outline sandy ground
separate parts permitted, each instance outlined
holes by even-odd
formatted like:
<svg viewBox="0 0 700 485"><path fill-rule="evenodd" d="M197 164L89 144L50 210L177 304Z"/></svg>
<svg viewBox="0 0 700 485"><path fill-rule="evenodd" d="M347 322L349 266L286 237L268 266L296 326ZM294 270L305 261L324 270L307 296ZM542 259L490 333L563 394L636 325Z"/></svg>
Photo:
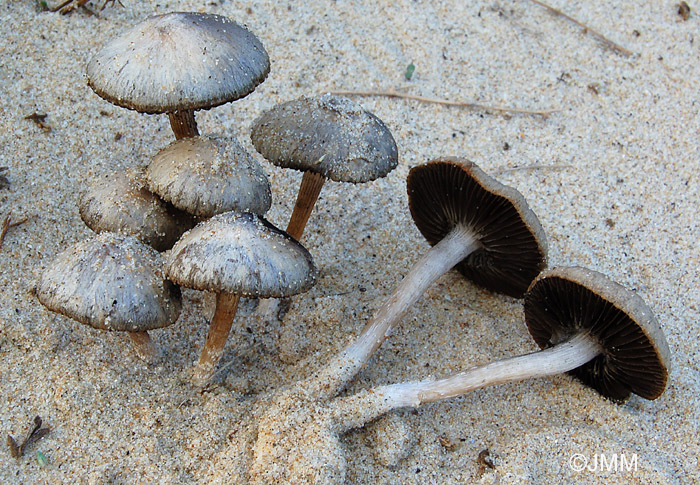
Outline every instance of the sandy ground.
<svg viewBox="0 0 700 485"><path fill-rule="evenodd" d="M0 251L0 430L21 439L37 414L52 431L15 460L7 448L0 453L0 483L179 483L245 481L252 415L260 398L309 374L350 341L426 247L407 210L405 179L409 168L445 154L465 157L523 193L542 222L550 243L550 266L581 265L600 271L643 296L661 322L672 352L673 367L667 392L653 403L633 396L624 406L612 403L568 376L488 388L448 402L399 411L342 437L349 482L354 483L631 483L693 483L700 480L700 409L698 249L698 200L700 80L700 4L690 2L691 16L683 21L675 1L550 1L634 53L631 57L612 50L581 29L530 1L339 2L122 1L93 16L80 9L68 16L39 11L34 0L13 0L0 3L0 148L0 162L10 186L0 189L0 211L23 224L9 228ZM30 293L35 280L57 252L90 234L79 218L76 203L85 176L143 165L172 138L166 119L116 108L93 94L84 81L85 63L105 41L147 16L174 10L220 13L248 26L264 42L273 63L269 78L248 98L198 114L201 132L237 135L250 151L249 123L265 109L298 96L338 89L400 89L413 94L532 109L558 109L552 116L507 115L386 98L357 98L391 128L400 149L400 165L384 179L361 186L327 183L303 240L321 270L317 286L293 303L282 330L260 324L245 301L224 356L216 385L200 393L180 378L196 359L207 331L208 296L186 290L183 314L175 325L152 333L164 355L160 364L149 368L138 360L123 337L89 329L45 310ZM488 293L450 272L429 290L350 388L355 391L381 384L445 374L496 358L536 350L524 325L520 301ZM274 189L270 221L285 226L301 176L264 164ZM594 466L599 455L637 465L609 470ZM592 466L578 473L571 465L578 454ZM47 131L24 117L44 113ZM478 455L488 448L494 469L479 463ZM410 82L403 76L410 62L416 69Z"/></svg>

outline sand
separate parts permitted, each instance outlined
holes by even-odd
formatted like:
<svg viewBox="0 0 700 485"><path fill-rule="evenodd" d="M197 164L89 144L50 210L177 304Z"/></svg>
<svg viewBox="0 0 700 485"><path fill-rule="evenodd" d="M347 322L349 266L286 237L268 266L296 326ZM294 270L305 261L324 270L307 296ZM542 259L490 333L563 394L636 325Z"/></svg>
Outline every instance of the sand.
<svg viewBox="0 0 700 485"><path fill-rule="evenodd" d="M9 229L1 247L0 364L0 429L20 440L38 414L51 431L15 460L6 448L0 455L0 483L194 483L247 481L255 424L276 392L312 373L354 337L427 246L413 224L407 208L405 181L409 168L441 156L463 156L524 194L549 236L549 266L581 265L601 272L638 293L654 311L669 341L673 365L667 391L654 402L635 397L620 406L570 377L562 376L484 389L451 401L398 411L341 437L348 483L693 483L700 480L700 409L698 249L698 200L700 75L697 4L684 21L675 2L588 1L581 4L551 0L554 5L633 52L632 57L619 53L568 21L529 1L421 2L161 2L122 0L93 15L80 8L68 16L39 11L34 0L2 2L0 58L1 161L9 186L0 190L0 211L23 223ZM246 25L264 42L273 63L269 78L245 99L197 114L201 132L237 136L251 152L250 123L264 110L295 97L342 89L398 89L412 94L528 109L556 109L550 117L498 113L380 97L354 99L387 123L399 146L399 166L384 179L362 185L327 183L303 239L319 267L318 285L294 302L281 328L261 323L248 300L243 302L214 385L200 392L183 379L198 356L206 334L212 296L185 290L183 314L175 325L151 333L164 355L158 366L141 363L123 336L93 330L45 310L30 293L35 281L59 250L91 234L78 215L76 202L85 177L143 165L173 138L166 119L117 108L97 97L84 81L85 63L104 42L150 14L187 9L222 14ZM393 382L439 376L502 357L536 350L523 321L521 301L483 291L453 272L441 278L409 312L400 326L349 388L349 393ZM263 163L274 190L269 220L285 226L301 176ZM44 113L46 130L24 117ZM602 456L618 464L609 470L599 462ZM403 75L411 62L416 68L410 81ZM486 449L492 468L478 459Z"/></svg>

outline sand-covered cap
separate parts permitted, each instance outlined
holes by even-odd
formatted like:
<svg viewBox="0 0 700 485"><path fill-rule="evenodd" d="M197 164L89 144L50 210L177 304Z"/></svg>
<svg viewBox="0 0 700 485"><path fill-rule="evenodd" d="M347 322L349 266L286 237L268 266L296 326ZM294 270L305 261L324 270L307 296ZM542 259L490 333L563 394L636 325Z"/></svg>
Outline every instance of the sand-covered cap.
<svg viewBox="0 0 700 485"><path fill-rule="evenodd" d="M146 188L143 168L124 170L93 178L88 181L86 190L81 193L78 206L82 220L95 232L115 232L134 235L142 241L159 251L169 249L185 231L193 227L195 222L192 216L179 210L160 199Z"/></svg>
<svg viewBox="0 0 700 485"><path fill-rule="evenodd" d="M311 256L305 248L285 233L255 214L228 212L213 217L184 234L167 255L165 270L167 277L178 284L191 288L258 298L284 297L307 291L315 283L316 271Z"/></svg>
<svg viewBox="0 0 700 485"><path fill-rule="evenodd" d="M531 282L546 265L547 244L544 232L536 216L529 207L523 196L515 189L504 185L489 176L473 163L466 160L447 158L415 167L408 173L407 184L410 212L419 230L431 245L438 244L456 225L462 225L477 236L481 247L461 261L456 267L465 277L490 290L521 298Z"/></svg>
<svg viewBox="0 0 700 485"><path fill-rule="evenodd" d="M134 332L141 332L170 325L176 321L181 308L180 289L165 279L161 268L162 262L159 253L134 237L105 232L76 244L59 254L42 274L35 291L41 303L51 310L98 329Z"/></svg>
<svg viewBox="0 0 700 485"><path fill-rule="evenodd" d="M384 176L397 166L399 153L394 139L386 125L373 114L345 98L329 95L318 97L305 97L279 105L262 114L253 124L251 138L256 149L270 162L281 167L314 172L335 181L358 183L370 181Z"/></svg>
<svg viewBox="0 0 700 485"><path fill-rule="evenodd" d="M151 17L106 44L90 61L87 68L88 83L98 95L119 106L147 113L158 113L209 108L244 97L266 78L270 67L268 55L259 39L245 28L225 17L212 14L177 12Z"/></svg>
<svg viewBox="0 0 700 485"><path fill-rule="evenodd" d="M661 395L666 387L670 365L670 353L665 336L651 310L639 296L597 272L579 267L569 267L545 271L533 282L526 295L524 305L525 316L530 333L540 348L549 347L576 333L587 332L600 344L602 350L600 355L571 373L604 395L616 400L624 400L632 393L651 400Z"/></svg>
<svg viewBox="0 0 700 485"><path fill-rule="evenodd" d="M146 170L146 177L149 188L165 200L182 210L200 217L210 217L216 214L229 211L250 212L262 215L271 207L271 193L269 181L260 164L252 158L234 138L204 137L193 137L175 141L158 153Z"/></svg>

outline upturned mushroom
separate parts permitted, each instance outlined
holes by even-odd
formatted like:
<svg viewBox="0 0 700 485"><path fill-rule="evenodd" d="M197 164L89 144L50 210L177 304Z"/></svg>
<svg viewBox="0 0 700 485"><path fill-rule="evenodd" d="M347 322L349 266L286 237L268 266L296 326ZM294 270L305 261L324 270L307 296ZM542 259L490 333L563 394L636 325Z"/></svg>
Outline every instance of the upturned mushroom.
<svg viewBox="0 0 700 485"><path fill-rule="evenodd" d="M530 283L546 265L547 244L543 229L522 195L516 190L501 184L470 162L457 159L443 159L412 168L407 179L410 212L419 230L433 246L413 267L365 327L359 337L309 381L309 386L322 396L335 395L350 381L390 334L394 326L432 283L455 266L467 278L489 290L520 298Z"/></svg>
<svg viewBox="0 0 700 485"><path fill-rule="evenodd" d="M257 298L283 297L307 291L315 282L316 272L311 256L306 249L288 235L257 215L249 213L226 212L201 223L184 235L168 254L165 269L168 278L178 284L190 288L215 292L217 296L216 307L206 342L194 371L193 379L196 385L203 385L211 378L223 351L241 296Z"/></svg>
<svg viewBox="0 0 700 485"><path fill-rule="evenodd" d="M67 316L81 323L100 329L127 332L139 357L149 362L153 361L159 354L147 331L164 327L176 322L181 308L181 300L179 288L163 278L160 256L155 250L142 243L134 237L105 232L90 239L77 243L59 254L42 274L36 288L36 294L40 302L50 310Z"/></svg>
<svg viewBox="0 0 700 485"><path fill-rule="evenodd" d="M569 267L545 271L534 281L525 296L524 311L528 330L541 350L533 353L504 359L468 370L443 379L383 386L366 393L338 401L340 415L351 416L351 409L362 409L363 416L358 421L370 420L393 409L449 399L487 386L569 372L604 396L621 403L633 393L650 400L658 398L666 388L670 363L670 352L663 333L651 310L639 296L597 272L579 267Z"/></svg>
<svg viewBox="0 0 700 485"><path fill-rule="evenodd" d="M212 137L192 137L175 141L157 153L153 160L146 169L146 177L149 188L155 193L179 209L202 218L208 218L220 213L231 211L254 213L260 215L265 214L271 205L271 194L269 181L260 164L252 158L234 138Z"/></svg>
<svg viewBox="0 0 700 485"><path fill-rule="evenodd" d="M199 135L194 110L207 109L244 97L266 78L270 68L269 57L259 39L245 28L225 17L212 14L185 12L175 12L148 18L105 45L90 61L87 68L88 84L99 96L116 105L145 113L167 113L176 139Z"/></svg>
<svg viewBox="0 0 700 485"><path fill-rule="evenodd" d="M346 466L338 436L394 409L449 399L486 386L561 373L570 372L605 396L620 402L633 393L650 400L658 398L666 388L669 369L669 349L662 331L652 312L640 297L599 273L582 268L563 268L544 272L532 284L525 295L524 312L529 331L543 351L501 360L458 373L448 378L383 386L326 402L314 400L304 382L281 394L269 404L258 425L253 464L250 473L253 482L264 483L279 481L311 483L344 483Z"/></svg>
<svg viewBox="0 0 700 485"><path fill-rule="evenodd" d="M85 224L97 233L106 232L115 232L134 235L143 242L159 251L169 249L185 231L193 227L195 222L193 217L165 202L148 190L145 184L143 168L114 172L105 176L95 177L88 182L86 190L81 193L78 204L80 215Z"/></svg>
<svg viewBox="0 0 700 485"><path fill-rule="evenodd" d="M304 172L296 203L286 230L295 240L300 240L307 222L326 179L357 184L374 180L388 174L398 164L398 150L392 135L384 123L374 115L347 99L329 95L313 98L305 97L281 104L264 113L254 122L251 132L251 139L257 151L271 163L284 168L292 168Z"/></svg>

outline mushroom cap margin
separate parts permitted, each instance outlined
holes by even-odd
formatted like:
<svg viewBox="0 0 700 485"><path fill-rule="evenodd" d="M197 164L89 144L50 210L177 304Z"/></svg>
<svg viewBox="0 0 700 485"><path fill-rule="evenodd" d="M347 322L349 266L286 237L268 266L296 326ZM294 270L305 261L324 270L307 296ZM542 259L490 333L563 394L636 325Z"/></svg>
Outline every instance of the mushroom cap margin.
<svg viewBox="0 0 700 485"><path fill-rule="evenodd" d="M525 318L531 335L540 348L549 347L581 331L586 331L599 342L603 350L601 354L586 364L569 372L604 395L616 401L624 401L632 392L651 401L660 396L666 388L670 366L670 351L664 334L653 313L641 297L598 272L580 267L567 267L544 271L532 284L526 294L524 305Z"/></svg>
<svg viewBox="0 0 700 485"><path fill-rule="evenodd" d="M362 183L384 177L398 165L398 149L391 133L384 123L373 114L348 99L327 94L319 97L304 97L278 105L262 114L253 124L251 131L251 139L256 149L270 162L281 167L318 173L329 179L339 182Z"/></svg>
<svg viewBox="0 0 700 485"><path fill-rule="evenodd" d="M266 78L270 68L269 57L260 40L244 27L225 17L213 14L186 12L174 12L148 18L105 45L89 62L87 68L88 85L101 97L118 106L146 113L160 113L211 108L244 97Z"/></svg>
<svg viewBox="0 0 700 485"><path fill-rule="evenodd" d="M207 218L217 214L234 210L240 212L250 212L261 215L268 211L272 202L270 183L261 165L233 138L208 136L186 138L174 141L158 152L146 170L146 177L149 188L179 209L194 215Z"/></svg>
<svg viewBox="0 0 700 485"><path fill-rule="evenodd" d="M260 216L249 213L225 212L201 223L184 235L167 254L165 269L167 277L178 284L193 289L227 293L256 298L280 298L307 291L316 281L316 270L311 256L303 246Z"/></svg>
<svg viewBox="0 0 700 485"><path fill-rule="evenodd" d="M95 232L116 232L135 235L140 240L159 251L163 251L170 248L184 232L194 226L194 218L160 199L146 188L144 173L142 169L115 172L89 180L86 190L81 193L78 204L80 216L87 226Z"/></svg>
<svg viewBox="0 0 700 485"><path fill-rule="evenodd" d="M545 234L537 217L518 190L502 184L485 173L474 163L458 158L443 158L412 168L407 179L407 186L410 212L418 229L431 245L438 244L456 225L461 224L471 230L483 245L455 266L466 277L481 286L493 291L520 298L525 292L532 281L547 265L547 243Z"/></svg>
<svg viewBox="0 0 700 485"><path fill-rule="evenodd" d="M41 303L51 310L98 329L136 332L140 332L168 326L177 320L181 307L180 289L163 278L159 253L132 236L105 232L75 244L60 253L42 274L36 288L36 294Z"/></svg>

